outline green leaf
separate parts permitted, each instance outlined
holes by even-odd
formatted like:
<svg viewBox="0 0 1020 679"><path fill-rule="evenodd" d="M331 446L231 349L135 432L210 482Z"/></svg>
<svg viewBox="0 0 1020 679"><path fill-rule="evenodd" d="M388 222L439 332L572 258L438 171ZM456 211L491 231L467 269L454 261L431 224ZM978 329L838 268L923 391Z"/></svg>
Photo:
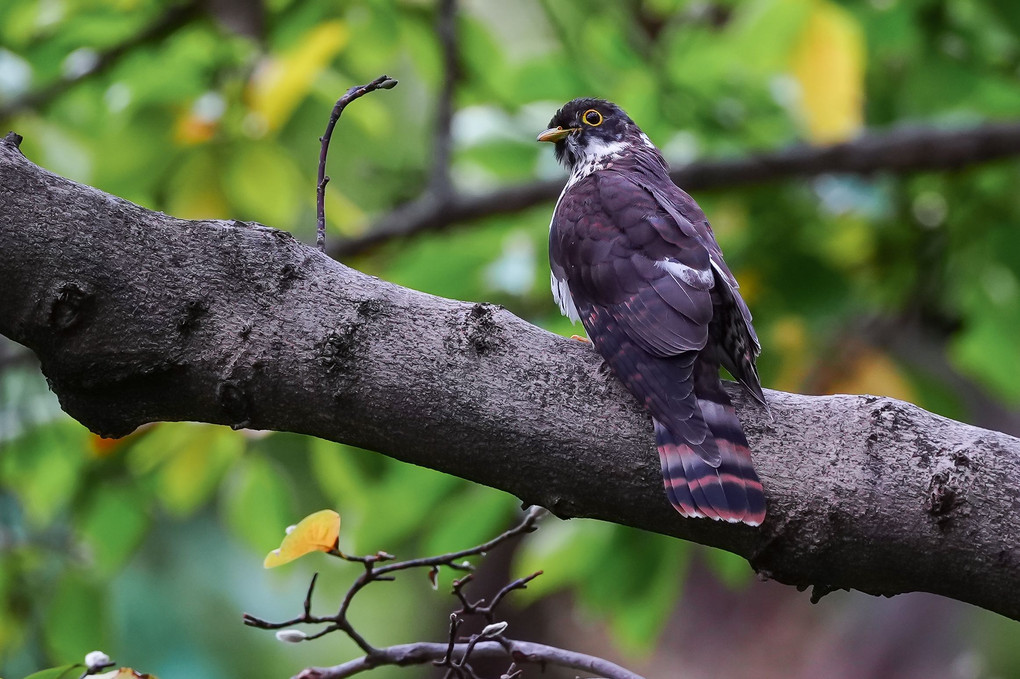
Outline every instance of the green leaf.
<svg viewBox="0 0 1020 679"><path fill-rule="evenodd" d="M156 475L156 493L167 510L180 516L191 515L210 497L228 466L242 454L246 445L242 434L220 426L183 423L162 423L133 445L128 459L130 466L140 473L151 471Z"/></svg>
<svg viewBox="0 0 1020 679"><path fill-rule="evenodd" d="M541 569L543 575L530 583L527 590L520 593L520 598L526 601L534 600L571 586L582 587L599 567L600 560L611 548L614 532L611 525L590 520L578 519L563 521L548 516L536 532L529 535L524 539L514 556L512 571L515 578L524 577Z"/></svg>
<svg viewBox="0 0 1020 679"><path fill-rule="evenodd" d="M57 586L48 608L44 636L50 656L58 658L84 657L87 653L98 648L109 648L107 607L109 599L106 589L81 574L72 572L66 574Z"/></svg>
<svg viewBox="0 0 1020 679"><path fill-rule="evenodd" d="M426 554L438 554L467 548L486 541L506 529L519 504L518 500L509 494L478 485L472 485L460 493L453 494L434 509L423 523L428 532L423 549Z"/></svg>
<svg viewBox="0 0 1020 679"><path fill-rule="evenodd" d="M223 189L233 208L232 216L239 219L251 219L282 229L292 229L301 205L302 189L307 189L306 193L309 198L314 195L314 184L305 185L304 178L285 149L276 144L265 142L242 144L233 149L223 180Z"/></svg>
<svg viewBox="0 0 1020 679"><path fill-rule="evenodd" d="M147 498L135 488L125 485L103 487L82 510L79 529L83 538L87 541L97 573L107 577L116 572L133 553L143 538L149 525Z"/></svg>
<svg viewBox="0 0 1020 679"><path fill-rule="evenodd" d="M86 459L88 432L81 425L68 419L61 419L47 426L36 427L4 446L4 453L0 458L0 476L21 500L27 518L31 523L41 526L50 523L74 496L82 478Z"/></svg>
<svg viewBox="0 0 1020 679"><path fill-rule="evenodd" d="M292 494L287 483L287 473L260 455L251 455L239 462L231 472L231 477L226 485L224 512L227 523L235 533L251 547L258 551L265 551L279 542L285 528L293 522L294 511Z"/></svg>
<svg viewBox="0 0 1020 679"><path fill-rule="evenodd" d="M84 666L80 664L71 664L38 671L27 676L23 679L67 679L79 676Z"/></svg>
<svg viewBox="0 0 1020 679"><path fill-rule="evenodd" d="M702 552L710 569L717 578L731 588L737 588L745 586L753 580L754 571L743 557L724 550L705 547Z"/></svg>

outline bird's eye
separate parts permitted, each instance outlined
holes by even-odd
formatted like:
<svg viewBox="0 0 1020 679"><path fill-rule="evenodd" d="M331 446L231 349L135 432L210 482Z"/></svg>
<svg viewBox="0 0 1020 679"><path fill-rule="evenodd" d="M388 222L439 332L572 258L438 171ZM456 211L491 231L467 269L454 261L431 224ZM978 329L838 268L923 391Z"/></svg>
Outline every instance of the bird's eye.
<svg viewBox="0 0 1020 679"><path fill-rule="evenodd" d="M584 114L582 119L587 125L595 127L603 123L603 116L595 109L589 109Z"/></svg>

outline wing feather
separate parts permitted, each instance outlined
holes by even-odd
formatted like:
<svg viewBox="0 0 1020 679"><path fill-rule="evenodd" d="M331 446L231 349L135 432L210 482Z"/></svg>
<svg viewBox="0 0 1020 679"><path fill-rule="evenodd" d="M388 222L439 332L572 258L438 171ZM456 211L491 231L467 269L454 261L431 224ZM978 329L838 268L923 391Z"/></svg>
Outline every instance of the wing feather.
<svg viewBox="0 0 1020 679"><path fill-rule="evenodd" d="M550 253L555 279L567 281L571 295L578 309L585 305L596 307L614 319L617 330L654 356L666 357L704 348L713 311L711 288L713 279L710 254L699 239L686 236L674 217L645 189L616 172L600 172L579 180L561 199L554 215L550 240ZM688 276L676 275L678 271L691 272ZM579 312L582 322L587 325L584 314Z"/></svg>

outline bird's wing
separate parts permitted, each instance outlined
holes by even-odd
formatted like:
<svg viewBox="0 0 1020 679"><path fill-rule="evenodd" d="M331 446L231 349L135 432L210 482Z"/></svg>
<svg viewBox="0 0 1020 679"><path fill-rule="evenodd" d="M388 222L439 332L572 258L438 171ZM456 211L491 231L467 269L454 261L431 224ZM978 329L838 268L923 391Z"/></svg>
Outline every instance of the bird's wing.
<svg viewBox="0 0 1020 679"><path fill-rule="evenodd" d="M703 244L708 252L717 282L713 292L715 313L721 316L715 320L717 328L713 342L717 344L716 357L722 364L748 391L759 403L768 408L756 369L755 360L762 350L752 323L752 314L739 293L737 281L724 261L721 250L715 239L710 225L703 212L691 196L675 185L662 186L656 183L648 183L649 190L657 202L675 220L686 237L694 238Z"/></svg>
<svg viewBox="0 0 1020 679"><path fill-rule="evenodd" d="M593 310L611 319L615 328L652 356L667 357L704 348L708 338L708 326L713 314L711 290L715 282L709 251L699 239L687 236L675 217L662 208L648 191L618 172L597 172L579 181L562 196L554 217L550 237L550 253L554 282L567 285L575 308L590 333L590 315Z"/></svg>
<svg viewBox="0 0 1020 679"><path fill-rule="evenodd" d="M641 400L655 418L693 445L705 444L699 450L709 464L718 466L720 458L700 411L692 377L697 353L706 346L713 311L712 294L715 279L708 250L695 238L688 237L648 191L617 172L599 172L578 181L562 197L554 215L550 237L550 255L554 277L567 286L574 305L594 345L627 388Z"/></svg>
<svg viewBox="0 0 1020 679"><path fill-rule="evenodd" d="M760 354L761 346L753 326L751 312L738 292L739 284L724 260L721 249L716 241L711 227L704 213L691 196L672 183L666 186L660 186L649 182L648 189L658 203L677 223L685 237L695 238L701 242L708 252L713 269L726 284L725 294L740 312L747 337L753 345L754 356Z"/></svg>

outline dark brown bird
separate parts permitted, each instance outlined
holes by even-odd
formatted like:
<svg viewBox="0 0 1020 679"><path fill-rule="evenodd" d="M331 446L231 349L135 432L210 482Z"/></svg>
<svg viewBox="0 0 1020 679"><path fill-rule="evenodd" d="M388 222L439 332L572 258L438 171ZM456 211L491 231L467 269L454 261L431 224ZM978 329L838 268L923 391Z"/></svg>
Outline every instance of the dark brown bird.
<svg viewBox="0 0 1020 679"><path fill-rule="evenodd" d="M621 108L605 100L584 98L563 105L537 140L555 143L556 158L570 170L570 177L556 205L550 228L550 255L553 295L565 316L582 322L591 340L614 373L651 413L666 491L671 504L685 517L705 517L759 526L766 514L762 485L753 468L747 440L718 375L721 364L762 404L766 404L754 363L761 349L747 309L706 218L694 200L672 182L662 154Z"/></svg>

